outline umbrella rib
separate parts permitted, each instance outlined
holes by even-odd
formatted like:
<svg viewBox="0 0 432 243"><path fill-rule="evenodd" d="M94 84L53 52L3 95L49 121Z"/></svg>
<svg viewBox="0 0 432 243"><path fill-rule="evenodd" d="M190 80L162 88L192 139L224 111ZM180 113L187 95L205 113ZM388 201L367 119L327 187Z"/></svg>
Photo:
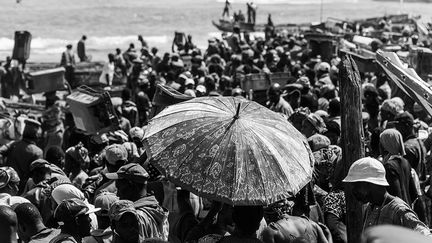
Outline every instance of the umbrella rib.
<svg viewBox="0 0 432 243"><path fill-rule="evenodd" d="M261 129L259 129L258 127L252 131L262 143L267 144L268 141L262 140L262 137L260 131L261 133ZM286 176L282 167L281 164L277 163L276 164L277 168L278 168L282 175ZM279 177L278 177L280 182L283 183L283 179ZM284 178L287 179L289 178Z"/></svg>
<svg viewBox="0 0 432 243"><path fill-rule="evenodd" d="M178 126L179 124L183 124L182 123L191 121L192 119L188 120L182 121L181 122L173 124L170 126L164 128L160 131L158 133L169 128L174 126ZM168 144L164 147L167 148L177 141L178 140L174 140L171 144ZM202 119L214 118L215 117L206 117ZM225 119L221 119L220 122L223 122L224 120ZM204 125L207 125L207 123L204 123ZM232 119L230 118L224 118L227 119ZM217 122L219 121L215 121L213 122ZM147 138L149 137L145 138L145 139L149 139ZM152 151L151 149L150 147L150 151ZM152 137L154 135L153 133ZM216 129L215 131L217 131Z"/></svg>
<svg viewBox="0 0 432 243"><path fill-rule="evenodd" d="M177 111L170 112L166 114L157 115L154 119L155 120L157 120L161 118L165 118L166 116L170 116L178 113L182 113L188 111L206 112L211 113L215 113L215 112L207 110L197 110L193 108L186 110L182 109ZM209 105L213 107L215 106Z"/></svg>
<svg viewBox="0 0 432 243"><path fill-rule="evenodd" d="M227 108L227 110L232 110L233 108L232 107L228 107L227 104L226 104L219 99L216 99L216 100ZM234 111L235 109L237 107L234 107ZM226 111L225 109L224 111Z"/></svg>
<svg viewBox="0 0 432 243"><path fill-rule="evenodd" d="M206 175L205 179L202 184L201 187L201 191L202 191L205 184L207 180L208 176L209 171L210 172L209 169L206 173L206 171L204 172ZM217 156L213 157L209 164L207 168L211 169L213 165L216 158L216 157ZM226 130L224 135L219 139L220 142L224 140L225 138L230 132L229 131L231 130ZM219 146L218 151L217 149L216 153L217 155L219 151L220 151L222 146ZM212 144L217 144L217 141L216 141Z"/></svg>
<svg viewBox="0 0 432 243"><path fill-rule="evenodd" d="M258 161L258 158L255 156L254 149L251 148L248 143L246 143L249 148L252 152L253 155L254 153L255 161L256 165L255 165L257 168L257 170L256 170L261 178L263 178L264 178L264 174L261 172L261 168ZM260 182L261 182L264 195L265 199L263 200L268 201L268 197L267 196L268 194L263 180L261 179ZM250 134L252 136L257 137L252 130ZM252 159L250 159L247 161L252 161ZM258 143L257 143L255 144L260 144ZM265 158L264 155L263 158Z"/></svg>

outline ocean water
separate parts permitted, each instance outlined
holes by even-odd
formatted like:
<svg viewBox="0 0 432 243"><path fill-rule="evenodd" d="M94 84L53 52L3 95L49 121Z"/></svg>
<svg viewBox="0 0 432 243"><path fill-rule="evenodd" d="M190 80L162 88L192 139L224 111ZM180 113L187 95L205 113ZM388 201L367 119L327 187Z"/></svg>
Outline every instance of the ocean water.
<svg viewBox="0 0 432 243"><path fill-rule="evenodd" d="M70 43L75 46L80 37L84 34L88 36L87 45L87 52L93 56L93 60L104 61L109 52L113 52L115 48L126 49L131 42L137 43L137 35L141 33L150 46L157 46L162 52L170 51L175 31L180 31L193 36L194 43L200 47L205 48L208 38L221 35L210 21L219 19L224 5L224 0L23 0L18 4L13 0L0 0L0 60L4 60L6 56L11 55L13 46L13 36L15 30L29 30L32 34L32 49L29 62L58 62L66 44ZM332 17L347 19L371 17L400 13L401 7L398 1L392 2L377 2L370 0L254 0L258 7L257 18L257 23L264 23L271 12L274 24L289 23L301 23L320 21L321 1L323 18ZM418 3L404 3L402 12L422 15L424 21L432 21L432 4ZM252 0L231 0L233 9L246 12L246 2Z"/></svg>

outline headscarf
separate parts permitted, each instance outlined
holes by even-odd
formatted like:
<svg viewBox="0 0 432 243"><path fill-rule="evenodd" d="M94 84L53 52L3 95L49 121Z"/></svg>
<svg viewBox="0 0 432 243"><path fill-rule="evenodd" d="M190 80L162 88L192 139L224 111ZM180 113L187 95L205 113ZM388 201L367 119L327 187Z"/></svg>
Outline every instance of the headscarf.
<svg viewBox="0 0 432 243"><path fill-rule="evenodd" d="M404 156L405 154L405 150L404 145L403 138L401 134L398 130L394 129L386 129L381 133L380 138L380 143L383 149L388 152L392 155L400 155Z"/></svg>

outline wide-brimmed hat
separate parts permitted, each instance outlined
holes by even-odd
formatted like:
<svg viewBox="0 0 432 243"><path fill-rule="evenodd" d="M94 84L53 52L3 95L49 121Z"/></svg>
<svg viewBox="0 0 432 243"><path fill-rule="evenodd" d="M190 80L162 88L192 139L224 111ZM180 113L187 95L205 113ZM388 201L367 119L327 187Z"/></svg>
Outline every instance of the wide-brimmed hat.
<svg viewBox="0 0 432 243"><path fill-rule="evenodd" d="M389 186L388 181L387 183L385 169L383 165L380 161L370 157L366 157L358 160L353 163L350 168L347 177L342 181L347 183L360 182L366 182L377 185L382 186Z"/></svg>

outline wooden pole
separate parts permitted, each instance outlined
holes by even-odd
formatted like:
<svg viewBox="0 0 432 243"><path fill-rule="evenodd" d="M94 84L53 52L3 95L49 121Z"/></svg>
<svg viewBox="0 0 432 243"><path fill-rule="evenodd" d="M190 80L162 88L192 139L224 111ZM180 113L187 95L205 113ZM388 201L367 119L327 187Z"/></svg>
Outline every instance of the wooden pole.
<svg viewBox="0 0 432 243"><path fill-rule="evenodd" d="M365 153L363 125L362 122L361 97L361 80L357 65L350 55L345 55L341 63L339 70L339 76L341 92L342 121L341 125L342 129L342 149L344 178L353 162L364 157ZM348 243L359 243L363 225L362 218L362 204L353 197L351 185L345 183L345 191L347 211L347 233Z"/></svg>

